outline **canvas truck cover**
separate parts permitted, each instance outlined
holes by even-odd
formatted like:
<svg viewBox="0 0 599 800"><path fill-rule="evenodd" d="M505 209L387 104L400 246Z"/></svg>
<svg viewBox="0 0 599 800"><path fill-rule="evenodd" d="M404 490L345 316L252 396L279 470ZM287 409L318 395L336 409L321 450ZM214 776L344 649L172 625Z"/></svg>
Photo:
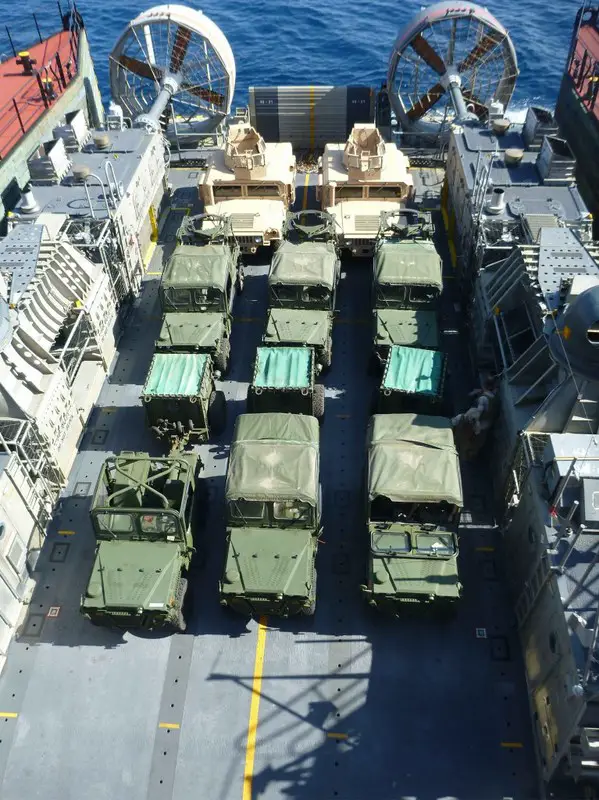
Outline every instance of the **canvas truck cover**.
<svg viewBox="0 0 599 800"><path fill-rule="evenodd" d="M376 253L374 259L374 271L376 282L384 284L419 285L435 286L442 291L442 261L432 243L426 242L401 241L399 242L384 242Z"/></svg>
<svg viewBox="0 0 599 800"><path fill-rule="evenodd" d="M177 247L168 262L162 277L162 286L189 287L199 286L225 289L228 274L230 253L225 244L213 244L204 246L186 245L181 245Z"/></svg>
<svg viewBox="0 0 599 800"><path fill-rule="evenodd" d="M226 501L243 498L250 500L294 499L303 501L316 506L319 493L319 422L312 416L283 413L266 413L262 414L244 414L237 417L230 451L225 490Z"/></svg>
<svg viewBox="0 0 599 800"><path fill-rule="evenodd" d="M160 349L191 347L211 349L216 349L223 334L224 324L222 312L204 312L200 314L192 312L170 312L164 314L161 329L156 345Z"/></svg>
<svg viewBox="0 0 599 800"><path fill-rule="evenodd" d="M443 354L437 351L410 347L392 346L382 384L383 388L421 394L437 395L442 375L443 365Z"/></svg>
<svg viewBox="0 0 599 800"><path fill-rule="evenodd" d="M322 285L332 290L336 283L337 265L338 260L334 245L329 242L304 242L297 244L285 240L274 255L269 275L269 284Z"/></svg>
<svg viewBox="0 0 599 800"><path fill-rule="evenodd" d="M142 396L189 396L193 397L199 395L202 379L208 358L208 354L166 353L156 353L152 361L146 382L142 392Z"/></svg>
<svg viewBox="0 0 599 800"><path fill-rule="evenodd" d="M463 503L460 470L450 420L442 417L411 414L384 414L371 416L367 432L368 466L368 495L370 500L383 495L394 502L437 502L444 501L461 507Z"/></svg>
<svg viewBox="0 0 599 800"><path fill-rule="evenodd" d="M311 348L295 347L259 347L257 351L254 381L254 386L269 388L308 388L311 384L311 364L312 352Z"/></svg>
<svg viewBox="0 0 599 800"><path fill-rule="evenodd" d="M416 345L426 348L435 348L439 346L439 336L436 312L430 310L398 309L376 309L375 314L375 320L377 344Z"/></svg>

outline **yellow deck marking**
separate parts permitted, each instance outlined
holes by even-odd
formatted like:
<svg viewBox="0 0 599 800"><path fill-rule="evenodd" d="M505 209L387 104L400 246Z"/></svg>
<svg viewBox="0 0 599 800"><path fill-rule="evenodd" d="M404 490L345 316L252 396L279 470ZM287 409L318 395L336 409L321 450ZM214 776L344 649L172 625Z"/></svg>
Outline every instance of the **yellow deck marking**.
<svg viewBox="0 0 599 800"><path fill-rule="evenodd" d="M59 530L58 533L63 536L72 536L76 534L76 532L72 530Z"/></svg>
<svg viewBox="0 0 599 800"><path fill-rule="evenodd" d="M116 412L117 408L115 407L100 407L100 409L101 413L108 414L112 414Z"/></svg>
<svg viewBox="0 0 599 800"><path fill-rule="evenodd" d="M495 548L492 546L480 546L475 548L476 551L481 552L494 552Z"/></svg>
<svg viewBox="0 0 599 800"><path fill-rule="evenodd" d="M523 748L523 743L521 742L502 742L501 741L500 746L506 748L515 748L519 749Z"/></svg>
<svg viewBox="0 0 599 800"><path fill-rule="evenodd" d="M310 146L312 150L314 148L315 134L315 87L310 85Z"/></svg>
<svg viewBox="0 0 599 800"><path fill-rule="evenodd" d="M259 318L255 317L235 317L234 320L235 322L244 323L251 323L262 322L263 320Z"/></svg>
<svg viewBox="0 0 599 800"><path fill-rule="evenodd" d="M159 728L164 729L180 729L180 724L176 723L159 723Z"/></svg>
<svg viewBox="0 0 599 800"><path fill-rule="evenodd" d="M160 271L146 271L146 275L151 276L159 276L163 273Z"/></svg>
<svg viewBox="0 0 599 800"><path fill-rule="evenodd" d="M16 718L18 717L18 713L14 712L0 712L0 718Z"/></svg>
<svg viewBox="0 0 599 800"><path fill-rule="evenodd" d="M152 233L151 236L151 242L157 242L158 238L158 224L155 211L152 205L149 208L149 216Z"/></svg>
<svg viewBox="0 0 599 800"><path fill-rule="evenodd" d="M146 273L150 264L156 248L157 246L157 242L151 241L146 251L144 260L146 269Z"/></svg>
<svg viewBox="0 0 599 800"><path fill-rule="evenodd" d="M258 624L258 630L252 688L252 693L247 738L242 800L252 800L252 786L259 710L263 667L264 661L267 626L267 616L260 616Z"/></svg>
<svg viewBox="0 0 599 800"><path fill-rule="evenodd" d="M349 414L336 414L336 418L341 419L348 419L352 416Z"/></svg>
<svg viewBox="0 0 599 800"><path fill-rule="evenodd" d="M343 740L348 739L348 734L342 733L327 732L327 737L329 738Z"/></svg>
<svg viewBox="0 0 599 800"><path fill-rule="evenodd" d="M307 208L308 196L309 181L310 177L310 173L306 173L305 177L303 193L302 210L304 210Z"/></svg>

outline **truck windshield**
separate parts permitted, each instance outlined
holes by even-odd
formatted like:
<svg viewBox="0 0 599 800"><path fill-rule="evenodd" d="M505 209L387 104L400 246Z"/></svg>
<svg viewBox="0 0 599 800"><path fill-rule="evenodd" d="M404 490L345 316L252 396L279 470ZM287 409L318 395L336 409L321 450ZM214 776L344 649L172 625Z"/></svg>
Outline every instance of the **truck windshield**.
<svg viewBox="0 0 599 800"><path fill-rule="evenodd" d="M265 502L253 501L239 499L229 502L229 515L230 519L234 524L251 522L255 524L258 521L263 522L265 515Z"/></svg>
<svg viewBox="0 0 599 800"><path fill-rule="evenodd" d="M273 515L275 524L291 524L300 527L305 527L311 525L311 507L308 503L300 501L291 500L287 501L277 501L273 502Z"/></svg>
<svg viewBox="0 0 599 800"><path fill-rule="evenodd" d="M393 553L409 553L411 550L410 538L407 533L394 531L387 531L379 533L373 532L372 539L372 552L376 554L383 555Z"/></svg>
<svg viewBox="0 0 599 800"><path fill-rule="evenodd" d="M290 286L282 284L271 284L270 289L271 300L276 304L281 305L293 306L298 301L298 294L299 286Z"/></svg>
<svg viewBox="0 0 599 800"><path fill-rule="evenodd" d="M134 522L131 514L122 512L94 512L95 519L100 530L115 534L126 533L132 533L134 530Z"/></svg>
<svg viewBox="0 0 599 800"><path fill-rule="evenodd" d="M457 514L457 507L444 501L437 503L402 503L392 502L389 498L382 496L377 496L370 502L370 520L374 522L401 522L419 524L426 524L438 526L446 526L451 524L455 521Z"/></svg>
<svg viewBox="0 0 599 800"><path fill-rule="evenodd" d="M330 305L330 292L325 286L315 285L301 286L301 298L302 302L313 306L320 309L328 309Z"/></svg>
<svg viewBox="0 0 599 800"><path fill-rule="evenodd" d="M420 533L417 537L417 553L436 555L453 555L456 551L452 534L448 533Z"/></svg>
<svg viewBox="0 0 599 800"><path fill-rule="evenodd" d="M177 521L173 514L155 513L157 514L145 514L140 517L140 526L142 533L151 534L158 536L174 535L177 531Z"/></svg>
<svg viewBox="0 0 599 800"><path fill-rule="evenodd" d="M193 289L195 310L202 310L211 309L217 311L223 311L224 309L222 292L218 289L213 287L205 287Z"/></svg>
<svg viewBox="0 0 599 800"><path fill-rule="evenodd" d="M411 305L428 305L434 302L439 295L439 289L434 286L410 286L408 290L408 299Z"/></svg>
<svg viewBox="0 0 599 800"><path fill-rule="evenodd" d="M166 287L163 293L163 306L164 310L189 310L192 302L191 290L187 288L180 288Z"/></svg>

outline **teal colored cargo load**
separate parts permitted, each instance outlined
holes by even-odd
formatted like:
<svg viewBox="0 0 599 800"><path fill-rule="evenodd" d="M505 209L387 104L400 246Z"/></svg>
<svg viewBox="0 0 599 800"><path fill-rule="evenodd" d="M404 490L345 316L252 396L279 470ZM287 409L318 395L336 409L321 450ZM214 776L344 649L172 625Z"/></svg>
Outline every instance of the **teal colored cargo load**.
<svg viewBox="0 0 599 800"><path fill-rule="evenodd" d="M391 346L387 366L385 371L382 388L418 394L438 395L441 385L444 357L442 353L437 351L410 347Z"/></svg>
<svg viewBox="0 0 599 800"><path fill-rule="evenodd" d="M257 359L255 371L254 386L268 388L307 388L311 386L311 362L312 352L310 348L290 347L260 347L257 351Z"/></svg>
<svg viewBox="0 0 599 800"><path fill-rule="evenodd" d="M147 396L184 396L191 397L199 395L203 375L209 355L202 353L156 353L153 360L143 393Z"/></svg>

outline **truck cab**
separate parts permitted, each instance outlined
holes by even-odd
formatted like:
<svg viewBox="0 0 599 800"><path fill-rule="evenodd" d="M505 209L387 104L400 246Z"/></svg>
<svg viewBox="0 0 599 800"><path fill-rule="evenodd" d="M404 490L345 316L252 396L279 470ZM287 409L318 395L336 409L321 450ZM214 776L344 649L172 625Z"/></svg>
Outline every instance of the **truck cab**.
<svg viewBox="0 0 599 800"><path fill-rule="evenodd" d="M333 216L337 224L340 247L355 257L372 257L382 214L399 210L409 201L413 194L413 179L409 171L409 160L393 143L385 142L374 124L359 123L355 124L346 143L327 143L319 164L317 195L323 209Z"/></svg>
<svg viewBox="0 0 599 800"><path fill-rule="evenodd" d="M225 510L227 530L226 558L219 588L221 605L250 616L265 614L286 617L297 614L314 615L316 600L316 555L321 529L321 502L319 472L319 425L313 416L283 413L241 414L237 419L230 450L225 487Z"/></svg>
<svg viewBox="0 0 599 800"><path fill-rule="evenodd" d="M367 431L367 458L365 494L369 559L367 582L360 588L371 606L397 615L408 607L429 607L445 614L454 610L462 589L458 571L458 527L463 500L460 468L450 420L442 417L410 414L384 414L371 416Z"/></svg>
<svg viewBox="0 0 599 800"><path fill-rule="evenodd" d="M263 344L267 346L308 346L314 349L318 373L329 368L332 360L332 330L337 288L340 277L340 256L335 240L335 224L331 215L318 211L306 211L288 214L285 227L284 240L273 257L268 278L268 290L269 306Z"/></svg>
<svg viewBox="0 0 599 800"><path fill-rule="evenodd" d="M193 553L193 519L197 474L203 465L198 456L190 454L170 458L151 457L145 453L123 452L107 459L102 468L93 496L90 514L96 541L95 557L86 590L81 600L81 613L96 624L129 629L153 629L168 628L178 631L185 631L184 600L187 589L187 573Z"/></svg>
<svg viewBox="0 0 599 800"><path fill-rule="evenodd" d="M242 123L228 126L225 147L211 151L206 169L200 173L198 182L199 196L208 214L226 215L230 218L234 234L244 254L255 253L260 246L277 246L281 239L286 213L295 200L296 159L292 151L291 143L281 142L266 143L263 138L250 124Z"/></svg>

